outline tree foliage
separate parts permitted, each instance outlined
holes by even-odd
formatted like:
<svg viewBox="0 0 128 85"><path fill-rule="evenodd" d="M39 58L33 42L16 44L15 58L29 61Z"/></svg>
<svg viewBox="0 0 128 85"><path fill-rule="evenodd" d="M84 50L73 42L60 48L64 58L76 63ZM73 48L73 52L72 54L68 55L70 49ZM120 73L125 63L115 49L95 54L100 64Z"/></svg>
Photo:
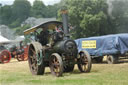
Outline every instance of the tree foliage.
<svg viewBox="0 0 128 85"><path fill-rule="evenodd" d="M112 2L113 6L112 17L113 24L115 29L116 29L116 33L124 33L128 32L128 23L127 25L128 19L128 0L121 0L123 1L117 0L119 1L114 1Z"/></svg>
<svg viewBox="0 0 128 85"><path fill-rule="evenodd" d="M3 7L1 3L0 6L0 24L3 24L9 26L11 28L16 29L16 33L21 34L22 34L23 30L24 29L28 29L26 28L31 26L26 25L28 26L21 27L21 23L29 17L42 18L52 17L56 17L58 8L57 4L55 5L50 5L46 6L42 1L43 0L36 0L34 1L32 7L29 1L27 0L15 0L13 4L11 5L3 5Z"/></svg>
<svg viewBox="0 0 128 85"><path fill-rule="evenodd" d="M17 21L14 23L19 22L20 23L26 19L27 19L30 13L30 9L31 7L30 2L29 2L26 0L15 0L13 5L12 6L12 15L11 19L14 21ZM18 23L18 25L19 25L19 24Z"/></svg>
<svg viewBox="0 0 128 85"><path fill-rule="evenodd" d="M62 6L66 6L68 10L69 17L69 21L75 28L72 33L74 38L86 37L93 36L97 36L109 34L120 33L124 33L128 32L128 23L127 25L128 19L128 0L115 0L111 1L112 3L112 8L111 6L112 13L110 16L108 12L109 8L109 4L106 2L109 0L61 0L61 4ZM57 14L60 16L60 13Z"/></svg>
<svg viewBox="0 0 128 85"><path fill-rule="evenodd" d="M11 5L4 5L3 7L1 3L0 6L0 24L4 24L7 25L12 28L16 29L16 31L18 34L22 34L23 33L21 32L31 26L28 25L21 27L21 23L26 19L29 17L44 18L48 18L55 17L57 16L57 12L61 7L66 6L68 10L69 20L70 23L74 28L71 32L73 36L73 38L87 37L92 36L97 36L115 33L121 33L128 32L128 23L127 25L128 19L128 0L112 0L112 11L111 15L109 15L108 10L109 6L107 2L109 0L61 0L61 2L57 4L53 5L49 5L47 6L41 1L43 0L35 0L32 6L31 6L29 1L25 0L15 0L13 4ZM59 13L60 11L58 13L59 18L61 14ZM61 18L58 19L61 20Z"/></svg>
<svg viewBox="0 0 128 85"><path fill-rule="evenodd" d="M6 5L2 7L0 7L0 24L2 24L9 25L7 24L11 23L11 17L12 13L11 9L12 11L11 6Z"/></svg>
<svg viewBox="0 0 128 85"><path fill-rule="evenodd" d="M73 0L75 1L69 0L65 0L65 6L67 7L69 14L68 12L69 16L69 21L75 28L74 32L73 33L74 38L87 37L91 36L104 35L110 33L108 22L107 8L107 4L105 0Z"/></svg>
<svg viewBox="0 0 128 85"><path fill-rule="evenodd" d="M45 14L47 10L46 11L46 6L44 4L41 0L35 0L31 9L31 13L33 17L39 18L47 16Z"/></svg>
<svg viewBox="0 0 128 85"><path fill-rule="evenodd" d="M48 5L47 8L46 14L47 13L46 17L50 17L49 18L53 17L57 17L57 13L59 9L60 9L58 4L54 4L56 5Z"/></svg>

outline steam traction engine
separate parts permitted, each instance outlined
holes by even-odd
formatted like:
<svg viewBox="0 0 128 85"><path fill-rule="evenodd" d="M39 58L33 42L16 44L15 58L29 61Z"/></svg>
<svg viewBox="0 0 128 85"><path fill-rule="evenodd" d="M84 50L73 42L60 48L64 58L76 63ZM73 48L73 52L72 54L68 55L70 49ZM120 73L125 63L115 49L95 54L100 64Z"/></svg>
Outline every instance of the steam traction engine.
<svg viewBox="0 0 128 85"><path fill-rule="evenodd" d="M45 22L41 24L31 28L24 31L24 34L29 41L31 41L30 46L29 44L28 56L28 60L30 69L32 73L32 74L37 75L43 75L44 73L45 67L50 67L51 73L56 76L62 76L62 73L65 72L72 72L75 64L78 64L78 67L81 72L90 72L91 68L91 58L87 51L82 51L79 53L78 54L77 46L74 40L70 39L68 27L67 15L67 11L66 10L62 10L62 12L63 24L62 22L54 21Z"/></svg>
<svg viewBox="0 0 128 85"><path fill-rule="evenodd" d="M15 45L10 48L11 55L12 57L17 59L19 61L26 61L28 58L28 47L30 46L26 45L23 45L23 41L20 41L18 45L19 46L15 46Z"/></svg>

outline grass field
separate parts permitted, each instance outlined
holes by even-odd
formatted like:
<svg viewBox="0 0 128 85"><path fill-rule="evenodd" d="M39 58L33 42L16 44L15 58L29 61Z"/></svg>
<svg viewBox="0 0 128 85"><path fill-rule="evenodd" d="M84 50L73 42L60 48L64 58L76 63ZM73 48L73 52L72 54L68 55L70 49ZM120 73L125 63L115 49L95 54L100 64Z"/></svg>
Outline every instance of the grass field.
<svg viewBox="0 0 128 85"><path fill-rule="evenodd" d="M128 85L128 62L123 62L118 64L110 65L105 63L101 64L93 64L92 69L90 73L80 73L76 66L74 71L71 73L64 73L63 77L61 77L57 78L51 75L49 68L46 68L45 70L45 74L42 76L35 76L31 74L29 70L28 63L27 61L21 62L19 62L15 60L11 60L11 62L6 64L0 64L0 85Z"/></svg>

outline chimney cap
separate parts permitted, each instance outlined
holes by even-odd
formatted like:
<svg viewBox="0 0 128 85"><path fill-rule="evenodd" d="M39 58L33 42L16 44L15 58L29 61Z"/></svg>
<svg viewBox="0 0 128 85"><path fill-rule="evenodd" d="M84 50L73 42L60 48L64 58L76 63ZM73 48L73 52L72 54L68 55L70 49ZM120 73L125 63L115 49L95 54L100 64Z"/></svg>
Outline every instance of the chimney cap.
<svg viewBox="0 0 128 85"><path fill-rule="evenodd" d="M67 14L68 12L67 7L63 6L61 9L61 14Z"/></svg>

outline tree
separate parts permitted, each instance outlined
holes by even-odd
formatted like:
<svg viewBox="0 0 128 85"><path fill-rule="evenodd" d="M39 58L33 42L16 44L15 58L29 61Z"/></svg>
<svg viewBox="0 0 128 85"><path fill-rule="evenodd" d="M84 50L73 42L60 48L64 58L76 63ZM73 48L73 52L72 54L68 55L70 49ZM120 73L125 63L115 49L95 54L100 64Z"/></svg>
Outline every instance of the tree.
<svg viewBox="0 0 128 85"><path fill-rule="evenodd" d="M116 30L115 29L116 33L127 33L128 31L128 23L127 25L128 19L128 0L120 0L122 1L118 0L117 1L113 1L112 3L113 7L112 14L112 20L114 27Z"/></svg>
<svg viewBox="0 0 128 85"><path fill-rule="evenodd" d="M59 4L54 4L56 5L48 5L47 8L47 12L46 17L52 18L50 17L56 17L57 16L57 12L59 8L58 5Z"/></svg>
<svg viewBox="0 0 128 85"><path fill-rule="evenodd" d="M75 28L73 33L73 37L76 38L84 37L95 36L103 35L114 32L109 30L111 29L108 22L107 5L106 0L62 0L63 4L64 2L66 7L67 7L69 16L69 21Z"/></svg>
<svg viewBox="0 0 128 85"><path fill-rule="evenodd" d="M2 5L0 2L0 7L1 9Z"/></svg>
<svg viewBox="0 0 128 85"><path fill-rule="evenodd" d="M30 1L24 0L15 0L12 6L12 18L11 16L12 21L17 21L15 22L14 23L18 22L19 23L15 26L12 27L20 26L19 25L20 23L29 17L31 6L29 2ZM13 24L13 23L12 23L12 24Z"/></svg>
<svg viewBox="0 0 128 85"><path fill-rule="evenodd" d="M23 31L31 27L29 24L27 24L21 27L17 27L13 29L17 32L14 33L17 35L17 34L19 35L23 35Z"/></svg>
<svg viewBox="0 0 128 85"><path fill-rule="evenodd" d="M46 15L46 11L47 9L43 2L40 0L35 0L32 7L31 12L31 16L34 17L39 18L47 16Z"/></svg>
<svg viewBox="0 0 128 85"><path fill-rule="evenodd" d="M11 23L12 10L11 6L7 5L0 7L0 24L2 24L9 25L7 24Z"/></svg>

